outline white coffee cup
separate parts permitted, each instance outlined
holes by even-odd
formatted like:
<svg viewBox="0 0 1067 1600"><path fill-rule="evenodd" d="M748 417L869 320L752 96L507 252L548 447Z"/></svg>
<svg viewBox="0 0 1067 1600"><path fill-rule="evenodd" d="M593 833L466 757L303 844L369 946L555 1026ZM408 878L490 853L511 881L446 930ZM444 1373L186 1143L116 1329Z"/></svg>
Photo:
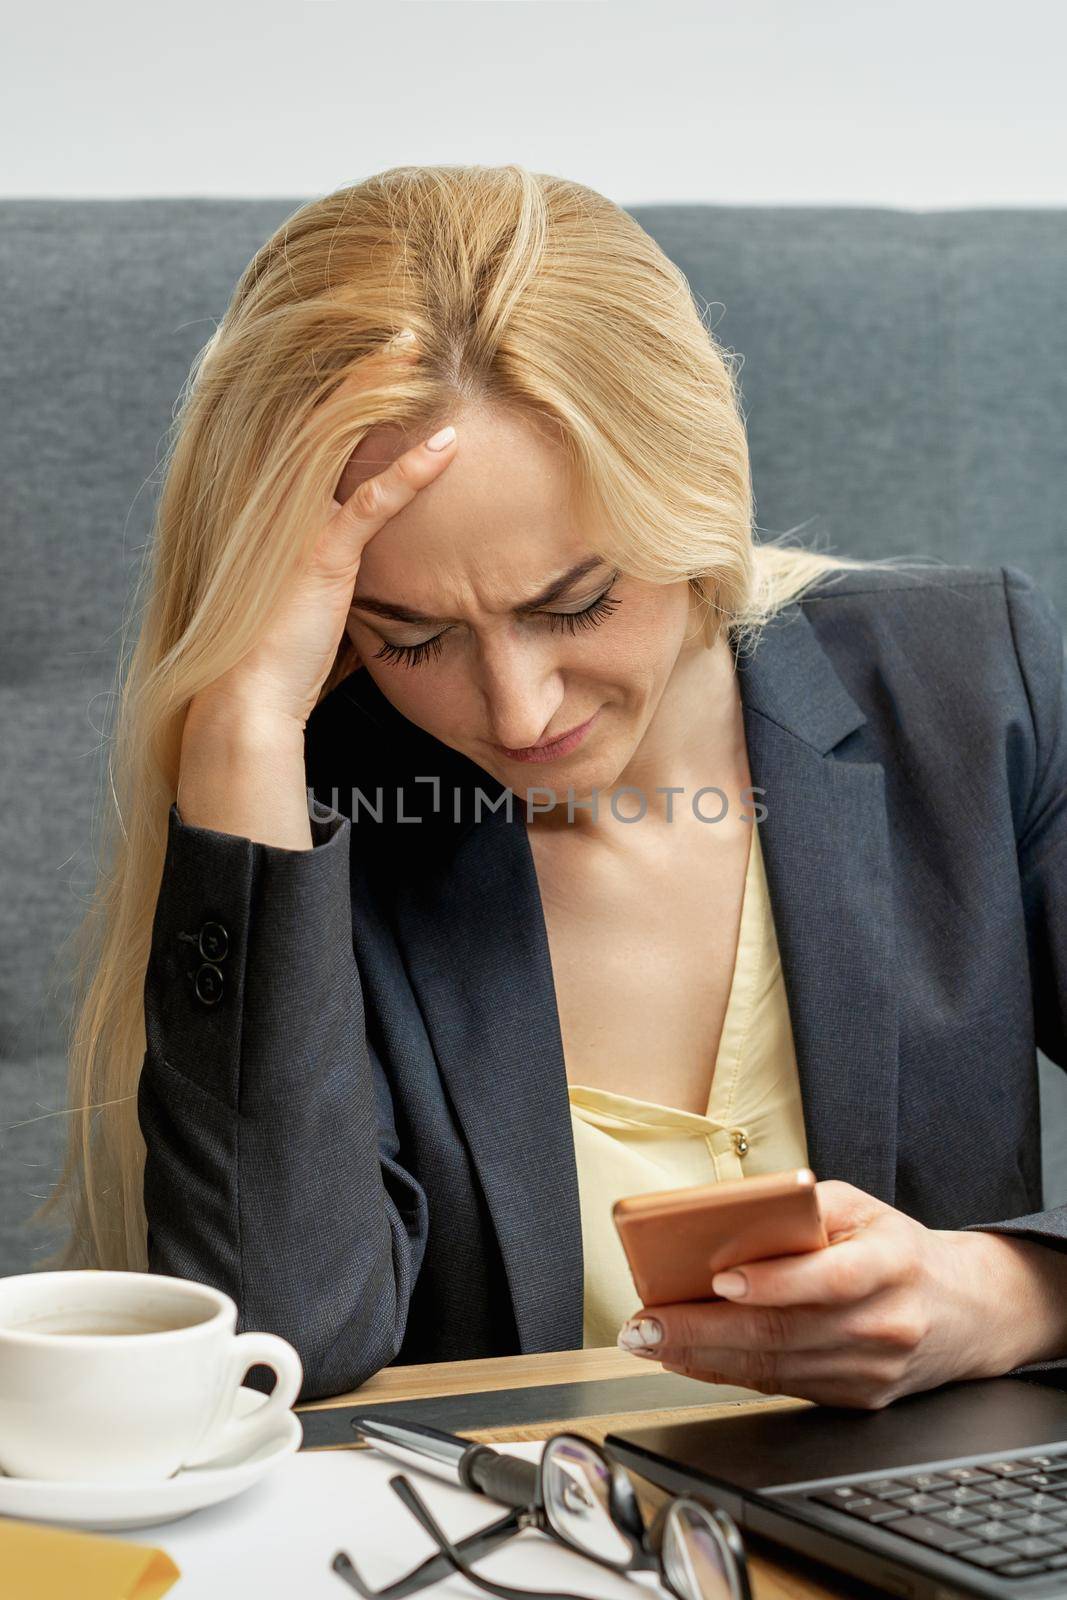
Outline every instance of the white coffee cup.
<svg viewBox="0 0 1067 1600"><path fill-rule="evenodd" d="M7 1475L40 1479L138 1483L166 1479L183 1467L202 1466L236 1451L242 1455L274 1433L299 1394L303 1376L299 1355L287 1341L266 1332L236 1333L237 1307L226 1293L193 1281L150 1273L90 1270L40 1272L0 1278L0 1467ZM266 1401L245 1417L233 1415L239 1387L250 1366L261 1363L273 1369L278 1381Z"/></svg>

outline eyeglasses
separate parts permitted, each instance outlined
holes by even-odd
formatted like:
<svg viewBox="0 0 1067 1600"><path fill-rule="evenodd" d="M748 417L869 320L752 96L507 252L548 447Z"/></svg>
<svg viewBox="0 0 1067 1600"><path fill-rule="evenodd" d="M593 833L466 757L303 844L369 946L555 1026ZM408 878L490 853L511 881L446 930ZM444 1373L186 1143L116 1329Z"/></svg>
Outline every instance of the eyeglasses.
<svg viewBox="0 0 1067 1600"><path fill-rule="evenodd" d="M411 1433L390 1421L387 1439L367 1425L369 1441L397 1454L411 1454L413 1440L419 1439L424 1456L427 1435L463 1448L458 1481L512 1507L505 1516L457 1542L449 1541L410 1480L401 1473L389 1479L391 1487L438 1547L437 1552L400 1580L376 1591L367 1586L347 1551L337 1551L330 1565L365 1600L401 1600L458 1571L480 1589L506 1600L589 1600L569 1593L546 1593L493 1582L473 1570L473 1564L525 1529L535 1529L600 1565L621 1573L652 1570L676 1600L752 1600L744 1548L736 1525L726 1513L685 1495L669 1499L646 1526L631 1476L592 1441L574 1433L560 1433L547 1440L539 1463L503 1455L486 1447L420 1427ZM407 1451L391 1448L406 1442Z"/></svg>

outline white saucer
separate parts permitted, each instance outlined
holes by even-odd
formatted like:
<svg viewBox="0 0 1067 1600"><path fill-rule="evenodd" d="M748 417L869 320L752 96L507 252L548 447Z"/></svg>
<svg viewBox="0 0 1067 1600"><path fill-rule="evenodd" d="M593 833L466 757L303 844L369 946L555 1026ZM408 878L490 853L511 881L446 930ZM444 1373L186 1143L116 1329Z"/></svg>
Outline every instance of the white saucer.
<svg viewBox="0 0 1067 1600"><path fill-rule="evenodd" d="M88 1529L115 1531L172 1521L237 1495L264 1477L284 1458L299 1450L303 1438L302 1427L297 1415L289 1411L275 1433L245 1456L224 1458L223 1464L181 1470L169 1479L128 1484L43 1480L9 1476L0 1472L0 1514L17 1518L62 1523ZM233 1414L245 1416L266 1402L267 1396L258 1390L241 1387Z"/></svg>

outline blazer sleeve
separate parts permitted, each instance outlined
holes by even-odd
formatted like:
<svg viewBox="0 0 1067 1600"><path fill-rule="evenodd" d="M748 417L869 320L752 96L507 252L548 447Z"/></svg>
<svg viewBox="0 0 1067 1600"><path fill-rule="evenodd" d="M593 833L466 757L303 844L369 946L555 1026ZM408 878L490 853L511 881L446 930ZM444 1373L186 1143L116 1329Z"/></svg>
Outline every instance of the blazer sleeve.
<svg viewBox="0 0 1067 1600"><path fill-rule="evenodd" d="M349 864L352 823L345 815L311 821L313 848L290 850L187 824L173 803L145 982L146 1049L138 1090L138 1115L146 1146L144 1189L150 1270L210 1283L231 1295L239 1308L238 1329L270 1330L293 1343L304 1365L303 1400L353 1389L398 1355L427 1235L427 1201L417 1181L402 1167L386 1073L368 1039L353 937Z"/></svg>
<svg viewBox="0 0 1067 1600"><path fill-rule="evenodd" d="M1054 610L1025 572L1011 566L1002 567L1008 614L1031 726L1025 745L1025 776L1017 825L1017 854L1030 960L1033 1012L1037 1047L1054 1063L1067 1071L1067 678L1065 674L1063 629ZM973 1224L976 1229L1021 1237L1063 1252L1067 1251L1067 1206L1061 1206L1008 1220ZM1059 1371L1067 1378L1067 1351L1062 1359L1015 1369L1022 1372Z"/></svg>

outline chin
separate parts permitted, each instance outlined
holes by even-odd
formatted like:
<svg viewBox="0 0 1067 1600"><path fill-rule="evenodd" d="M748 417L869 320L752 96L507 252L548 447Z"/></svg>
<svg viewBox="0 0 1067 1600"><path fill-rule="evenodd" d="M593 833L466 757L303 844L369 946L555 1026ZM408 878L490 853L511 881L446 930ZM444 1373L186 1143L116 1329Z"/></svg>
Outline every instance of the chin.
<svg viewBox="0 0 1067 1600"><path fill-rule="evenodd" d="M610 790L618 780L618 776L624 769L624 765L605 761L602 757L594 762L562 761L537 767L520 763L504 763L508 770L508 777L501 779L522 799L527 789L548 789L554 792L558 803L566 805L569 791L573 791L574 804L591 797L594 789L597 793L598 816L605 805L610 805Z"/></svg>

